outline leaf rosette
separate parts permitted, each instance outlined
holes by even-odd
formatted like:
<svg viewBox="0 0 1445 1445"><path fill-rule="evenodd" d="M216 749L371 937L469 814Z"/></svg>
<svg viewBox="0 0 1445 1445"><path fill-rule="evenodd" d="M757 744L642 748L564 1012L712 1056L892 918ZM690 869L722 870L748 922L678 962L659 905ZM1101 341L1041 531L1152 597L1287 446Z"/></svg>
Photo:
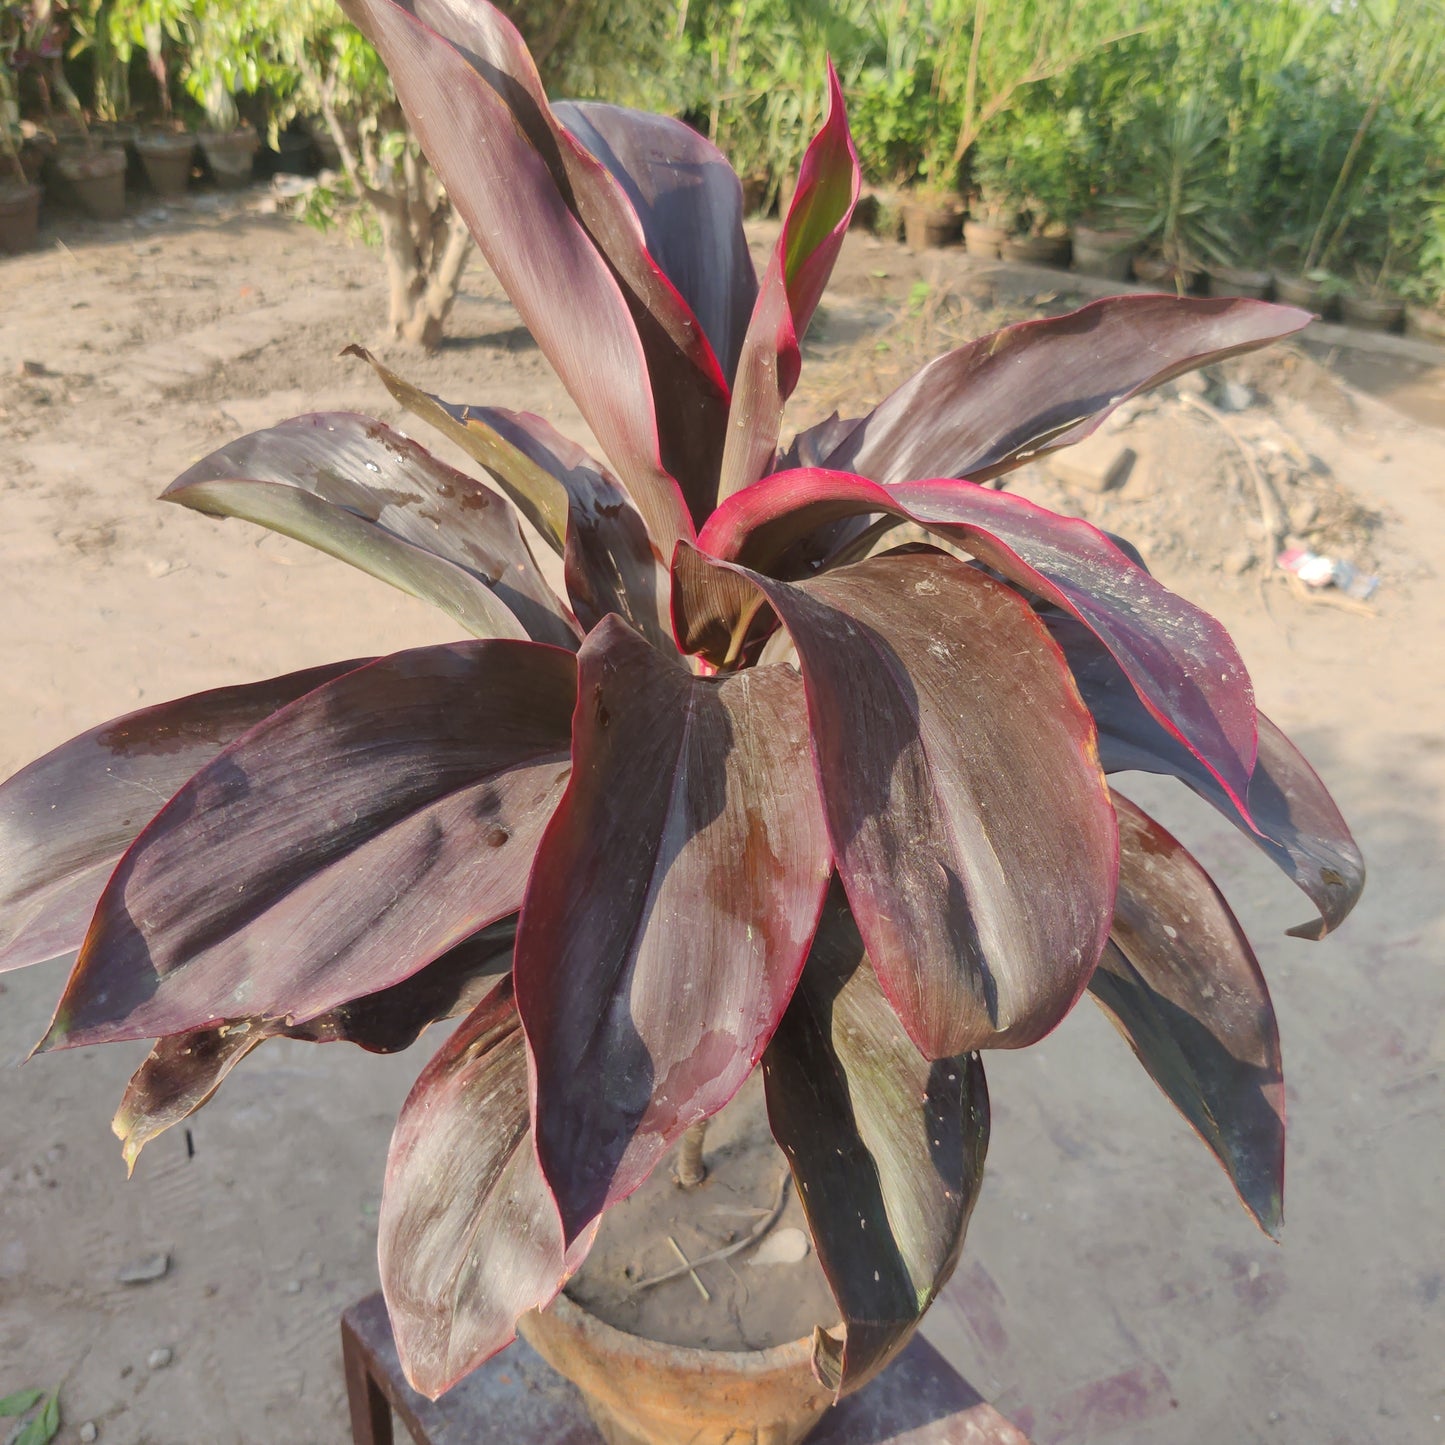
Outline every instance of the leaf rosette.
<svg viewBox="0 0 1445 1445"><path fill-rule="evenodd" d="M427 395L359 350L397 401L464 450L484 476L459 472L392 427L351 413L300 416L221 447L171 484L168 500L285 532L442 608L465 639L203 694L113 720L54 750L0 787L0 969L79 952L42 1048L152 1038L115 1121L127 1155L204 1103L245 1053L274 1035L399 1050L434 1022L462 1017L407 1099L392 1144L379 1228L383 1283L408 1377L433 1397L509 1342L521 1313L547 1304L583 1260L601 1214L641 1185L682 1133L720 1110L761 1062L771 1125L790 1162L844 1331L817 1336L814 1369L838 1393L858 1386L897 1352L955 1266L982 1176L989 1124L982 1051L1035 1043L1091 991L1271 1232L1282 1211L1283 1089L1273 1014L1260 970L1225 902L1183 847L1108 786L1106 773L1134 767L1173 774L1223 812L1304 890L1320 916L1297 931L1314 938L1343 921L1364 883L1361 856L1317 776L1255 706L1247 669L1221 625L1155 581L1125 544L989 485L1015 466L1088 435L1124 399L1190 369L1279 340L1307 323L1306 313L1258 302L1130 296L1010 327L937 359L871 411L779 438L804 335L845 238L860 180L838 80L761 279L743 235L741 186L719 151L678 121L598 104L549 103L517 31L483 0L342 0L382 56L431 164L597 440L595 456L534 415ZM547 586L519 518L563 560L564 594ZM888 547L888 530L905 524L949 545Z"/></svg>

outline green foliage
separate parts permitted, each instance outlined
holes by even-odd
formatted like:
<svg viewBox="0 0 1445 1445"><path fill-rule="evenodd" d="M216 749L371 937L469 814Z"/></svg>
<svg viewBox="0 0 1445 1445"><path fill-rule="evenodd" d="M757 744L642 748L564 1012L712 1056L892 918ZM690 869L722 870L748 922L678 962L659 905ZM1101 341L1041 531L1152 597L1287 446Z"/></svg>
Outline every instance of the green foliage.
<svg viewBox="0 0 1445 1445"><path fill-rule="evenodd" d="M38 1389L24 1389L0 1399L0 1417L22 1417L34 1411L33 1415L13 1437L14 1445L48 1445L59 1432L61 1421L58 1392L48 1394Z"/></svg>

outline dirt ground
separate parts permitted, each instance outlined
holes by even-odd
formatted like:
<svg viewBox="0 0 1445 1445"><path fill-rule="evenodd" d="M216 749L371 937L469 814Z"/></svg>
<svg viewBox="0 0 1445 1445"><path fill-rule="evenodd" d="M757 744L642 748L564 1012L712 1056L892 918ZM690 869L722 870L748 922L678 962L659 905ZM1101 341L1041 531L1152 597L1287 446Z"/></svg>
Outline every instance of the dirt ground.
<svg viewBox="0 0 1445 1445"><path fill-rule="evenodd" d="M1436 1445L1445 1438L1445 1300L1441 834L1444 827L1445 433L1445 373L1409 347L1363 350L1324 330L1315 340L1213 382L1252 388L1243 411L1210 414L1171 394L1140 410L1118 434L1140 457L1118 492L1072 498L1107 526L1142 529L1155 569L1230 625L1253 672L1261 704L1309 754L1354 826L1373 874L1362 905L1340 934L1316 946L1283 937L1308 907L1227 825L1176 787L1127 784L1210 865L1256 943L1281 1016L1291 1128L1286 1230L1279 1248L1256 1232L1217 1168L1088 1002L1040 1047L988 1059L995 1124L986 1183L959 1272L924 1327L933 1342L1041 1444ZM201 198L109 226L63 221L32 255L0 262L0 775L85 727L150 700L453 636L441 615L299 545L152 500L184 466L233 435L322 407L398 414L364 365L335 358L345 342L373 340L385 293L375 255L258 210L260 195ZM61 1386L65 1442L93 1421L106 1445L347 1440L336 1326L339 1309L375 1286L374 1233L383 1162L393 1118L427 1047L383 1060L347 1048L274 1043L240 1067L205 1111L149 1146L129 1184L108 1120L144 1045L71 1052L16 1066L47 1024L64 963L0 979L0 1390ZM914 258L892 244L854 236L815 330L796 418L874 399L927 350L1068 299L1066 277L972 270L961 255ZM387 358L444 396L538 410L579 436L582 424L483 266L472 263L446 348L430 359ZM1305 603L1261 570L1257 500L1224 414L1284 500L1300 540L1345 549L1383 581L1366 608ZM163 1278L127 1286L116 1272L160 1252L171 1261ZM1071 495L1048 475L1019 481L1067 502Z"/></svg>

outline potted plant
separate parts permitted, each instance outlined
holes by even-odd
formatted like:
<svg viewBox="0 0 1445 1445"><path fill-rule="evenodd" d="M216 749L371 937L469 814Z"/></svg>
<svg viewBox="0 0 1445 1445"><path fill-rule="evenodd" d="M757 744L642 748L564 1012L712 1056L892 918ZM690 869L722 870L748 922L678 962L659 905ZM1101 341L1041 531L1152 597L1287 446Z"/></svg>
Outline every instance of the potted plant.
<svg viewBox="0 0 1445 1445"><path fill-rule="evenodd" d="M1136 165L1122 192L1111 199L1110 208L1118 216L1129 220L1142 248L1133 261L1134 275L1148 284L1167 284L1182 293L1195 288L1207 261L1229 265L1235 246L1223 223L1229 205L1219 178L1224 159L1222 122L1199 97L1192 93L1147 107L1136 124Z"/></svg>
<svg viewBox="0 0 1445 1445"><path fill-rule="evenodd" d="M1074 159L1081 120L1077 113L1063 114L1049 110L1020 111L980 139L974 148L973 173L982 190L1002 199L1000 210L1013 217L1012 230L1004 236L1000 247L1003 258L1027 263L1066 266L1070 258L1069 227L1080 209L1080 169Z"/></svg>
<svg viewBox="0 0 1445 1445"><path fill-rule="evenodd" d="M470 640L318 669L149 708L65 744L0 787L0 968L81 949L42 1048L156 1038L116 1117L126 1156L203 1104L242 1055L275 1035L401 1048L431 1022L464 1015L412 1089L394 1135L379 1225L382 1277L401 1357L415 1386L435 1397L525 1329L544 1355L594 1390L592 1410L614 1440L798 1439L830 1402L882 1369L907 1340L960 1256L990 1127L981 1051L1035 1042L1090 990L1221 1162L1264 1229L1279 1227L1284 1113L1277 1033L1259 966L1222 899L1182 845L1106 784L1106 769L1172 773L1210 802L1301 885L1320 915L1295 932L1314 939L1343 920L1364 881L1358 852L1323 787L1293 746L1256 711L1245 668L1220 625L1154 581L1125 543L984 484L1026 460L1086 436L1125 398L1180 371L1263 345L1306 324L1304 313L1253 302L1122 296L999 332L941 357L859 421L831 418L779 444L803 336L844 238L860 181L837 83L761 281L749 262L736 175L684 125L607 105L549 105L521 39L497 10L477 4L433 30L392 0L346 0L387 64L416 133L507 291L607 453L604 465L536 416L431 397L372 361L391 396L478 461L489 482L460 473L382 422L341 412L298 417L220 448L171 485L169 500L288 532L442 607ZM833 1301L815 1331L751 1358L696 1350L660 1355L563 1295L607 1216L681 1144L683 1181L694 1179L704 1128L761 1063L770 1130L783 1147ZM546 586L512 509L563 559L565 597ZM894 543L903 524L972 554Z"/></svg>
<svg viewBox="0 0 1445 1445"><path fill-rule="evenodd" d="M1410 299L1406 309L1406 329L1409 334L1438 342L1445 341L1445 198L1436 201L1426 214L1423 238L1415 272L1408 282Z"/></svg>
<svg viewBox="0 0 1445 1445"><path fill-rule="evenodd" d="M41 189L24 164L15 55L21 32L7 11L0 11L0 251L15 255L32 248L37 235Z"/></svg>

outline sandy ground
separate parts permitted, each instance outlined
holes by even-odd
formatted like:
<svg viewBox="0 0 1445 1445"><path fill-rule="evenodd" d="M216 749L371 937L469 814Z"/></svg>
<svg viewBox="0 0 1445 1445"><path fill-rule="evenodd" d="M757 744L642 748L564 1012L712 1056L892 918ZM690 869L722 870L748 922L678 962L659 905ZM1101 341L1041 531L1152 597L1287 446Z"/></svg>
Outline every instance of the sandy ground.
<svg viewBox="0 0 1445 1445"><path fill-rule="evenodd" d="M1282 937L1308 908L1225 824L1178 790L1142 783L1134 790L1211 865L1258 947L1281 1016L1292 1140L1283 1246L1257 1234L1218 1170L1088 1003L1039 1048L989 1059L995 1123L988 1177L961 1269L925 1328L976 1385L1047 1445L1244 1442L1297 1445L1435 1444L1445 1438L1442 1163L1441 834L1445 813L1440 554L1445 545L1445 435L1420 419L1441 415L1442 373L1416 361L1383 371L1347 348L1325 356L1386 395L1306 387L1275 399L1271 414L1383 521L1373 542L1387 580L1372 616L1301 604L1281 589L1170 562L1164 577L1218 612L1238 637L1264 707L1304 746L1352 821L1372 868L1366 899L1341 934L1317 946ZM297 544L153 502L184 465L233 435L318 407L397 412L360 364L333 359L344 342L372 337L383 298L377 258L237 203L202 200L112 226L64 223L35 255L0 262L0 776L82 728L151 700L452 636L441 615ZM46 1024L65 971L62 963L5 976L0 990L0 1390L61 1385L66 1441L92 1420L107 1445L348 1439L336 1337L338 1310L376 1285L373 1230L391 1120L425 1052L382 1060L345 1048L274 1044L240 1067L208 1109L149 1147L129 1185L107 1121L143 1046L72 1052L15 1067ZM899 347L868 339L907 308L920 280L999 305L960 257L922 260L860 237L851 242L811 348L817 381L800 395L799 416L882 384L858 359ZM448 397L532 408L577 432L581 423L487 274L474 264L445 350L423 363L391 359ZM159 1250L172 1257L164 1278L119 1285L116 1271Z"/></svg>

